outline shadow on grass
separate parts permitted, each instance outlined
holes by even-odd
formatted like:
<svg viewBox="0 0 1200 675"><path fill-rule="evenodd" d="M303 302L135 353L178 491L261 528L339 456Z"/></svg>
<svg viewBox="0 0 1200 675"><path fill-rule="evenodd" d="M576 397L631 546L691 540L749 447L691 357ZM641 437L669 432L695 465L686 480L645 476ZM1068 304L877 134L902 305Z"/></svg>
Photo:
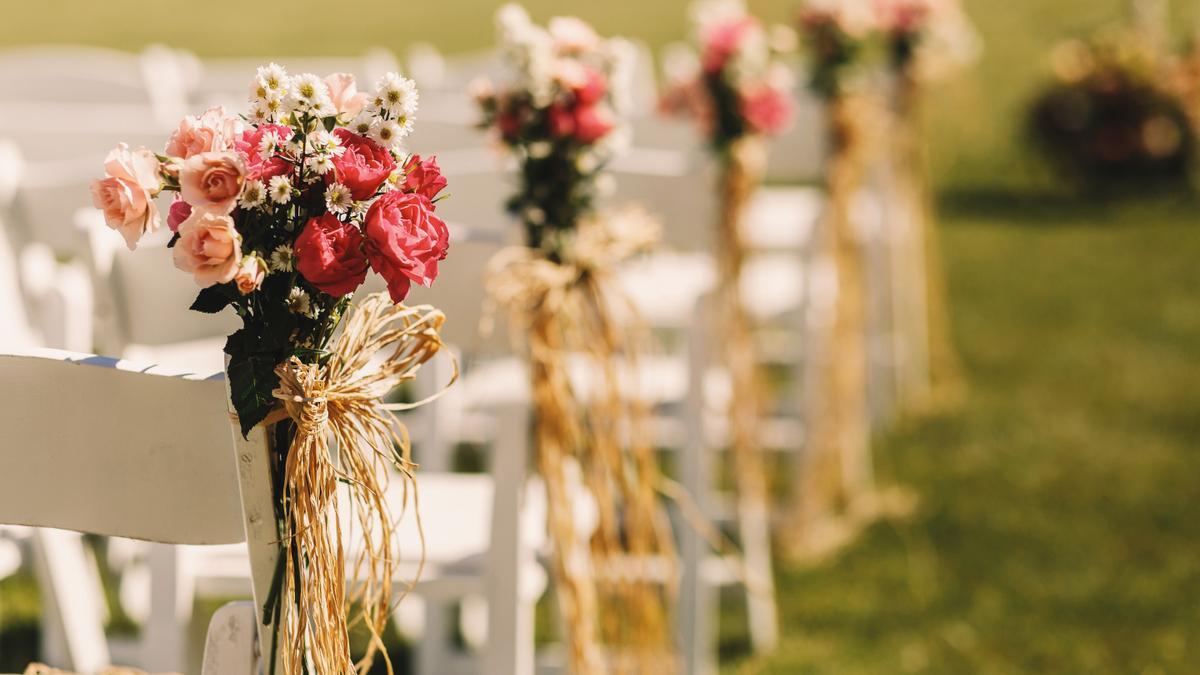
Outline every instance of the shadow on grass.
<svg viewBox="0 0 1200 675"><path fill-rule="evenodd" d="M1114 227L1134 227L1148 219L1166 218L1176 220L1200 209L1200 196L1185 187L1164 187L1136 192L1118 191L1086 193L1047 189L1035 191L1019 191L993 187L947 189L940 192L937 198L939 224L959 224L980 221L1003 221L1014 226L1041 227L1068 227L1082 225L1100 225Z"/></svg>

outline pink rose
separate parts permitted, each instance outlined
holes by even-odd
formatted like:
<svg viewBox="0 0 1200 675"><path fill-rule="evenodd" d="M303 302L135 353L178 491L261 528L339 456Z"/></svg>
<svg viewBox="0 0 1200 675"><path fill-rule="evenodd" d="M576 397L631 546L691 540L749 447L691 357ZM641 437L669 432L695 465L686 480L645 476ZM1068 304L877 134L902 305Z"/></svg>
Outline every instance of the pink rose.
<svg viewBox="0 0 1200 675"><path fill-rule="evenodd" d="M595 143L609 133L615 127L612 117L605 109L598 106L578 106L574 113L574 130L573 135L578 142L587 145Z"/></svg>
<svg viewBox="0 0 1200 675"><path fill-rule="evenodd" d="M260 287L266 275L266 265L262 258L256 255L243 256L237 267L234 279L238 291L243 295L248 295Z"/></svg>
<svg viewBox="0 0 1200 675"><path fill-rule="evenodd" d="M107 176L125 180L139 186L152 196L157 195L161 188L161 179L160 175L162 168L158 160L153 153L143 147L132 151L126 143L119 143L106 157L104 166Z"/></svg>
<svg viewBox="0 0 1200 675"><path fill-rule="evenodd" d="M355 77L351 74L345 73L335 73L324 78L333 104L339 114L349 116L355 116L361 111L366 102L368 97L366 93L357 92Z"/></svg>
<svg viewBox="0 0 1200 675"><path fill-rule="evenodd" d="M182 198L194 207L217 213L227 214L233 210L244 184L246 171L243 159L236 152L207 152L195 155L184 162L181 168L179 177Z"/></svg>
<svg viewBox="0 0 1200 675"><path fill-rule="evenodd" d="M787 95L774 87L764 86L743 95L741 105L742 113L750 127L756 132L769 135L774 135L786 130L791 123L793 110L793 103Z"/></svg>
<svg viewBox="0 0 1200 675"><path fill-rule="evenodd" d="M360 201L370 199L397 166L390 152L370 139L352 132L344 128L337 128L332 132L341 142L346 151L332 160L334 171L326 175L330 181L335 180L347 186L350 190L353 198Z"/></svg>
<svg viewBox="0 0 1200 675"><path fill-rule="evenodd" d="M603 75L597 71L592 69L586 69L583 82L575 88L573 93L577 103L584 105L590 105L598 103L605 95L607 91L607 83Z"/></svg>
<svg viewBox="0 0 1200 675"><path fill-rule="evenodd" d="M708 33L701 59L702 67L705 73L714 74L722 70L728 61L739 49L744 38L756 24L755 19L748 17L726 22L715 26Z"/></svg>
<svg viewBox="0 0 1200 675"><path fill-rule="evenodd" d="M183 222L192 214L193 207L185 201L177 194L169 209L167 217L167 224L169 229L173 232L177 232L180 225Z"/></svg>
<svg viewBox="0 0 1200 675"><path fill-rule="evenodd" d="M208 152L219 152L229 150L240 132L241 122L238 118L228 115L223 107L217 106L205 111L200 117L190 116L185 117L170 138L164 153L169 156L186 159L198 154Z"/></svg>
<svg viewBox="0 0 1200 675"><path fill-rule="evenodd" d="M357 226L339 221L332 213L310 219L295 242L296 266L301 275L315 287L334 297L342 297L354 291L364 282L369 265L363 249L363 238Z"/></svg>
<svg viewBox="0 0 1200 675"><path fill-rule="evenodd" d="M141 237L146 233L154 231L159 225L159 216L149 194L145 189L133 182L123 178L108 177L104 179L93 181L90 187L93 205L102 211L107 225L121 234L130 250L134 250Z"/></svg>
<svg viewBox="0 0 1200 675"><path fill-rule="evenodd" d="M441 172L435 157L430 157L424 160L418 155L414 154L409 158L404 167L405 177L401 187L405 191L423 195L432 201L447 185L447 181Z"/></svg>
<svg viewBox="0 0 1200 675"><path fill-rule="evenodd" d="M560 138L568 137L574 134L575 130L575 117L571 110L566 106L560 103L556 103L547 110L547 121L549 128L549 132L552 136Z"/></svg>
<svg viewBox="0 0 1200 675"><path fill-rule="evenodd" d="M449 246L449 234L445 223L435 216L430 200L422 195L392 191L386 193L374 202L365 217L366 251L371 267L385 279L392 301L399 303L407 296L412 281L427 286L437 278L439 261L445 259Z"/></svg>
<svg viewBox="0 0 1200 675"><path fill-rule="evenodd" d="M228 216L197 209L179 228L180 237L172 251L175 265L178 269L193 274L196 283L203 288L232 281L238 273L241 260L241 237L235 229L233 220Z"/></svg>
<svg viewBox="0 0 1200 675"><path fill-rule="evenodd" d="M285 143L291 139L294 133L290 127L276 124L265 124L246 130L234 143L234 148L245 158L246 174L247 179L262 181L265 185L274 176L287 174L294 169L286 160L273 154L265 158L260 151L263 138L267 133L273 133L279 145Z"/></svg>

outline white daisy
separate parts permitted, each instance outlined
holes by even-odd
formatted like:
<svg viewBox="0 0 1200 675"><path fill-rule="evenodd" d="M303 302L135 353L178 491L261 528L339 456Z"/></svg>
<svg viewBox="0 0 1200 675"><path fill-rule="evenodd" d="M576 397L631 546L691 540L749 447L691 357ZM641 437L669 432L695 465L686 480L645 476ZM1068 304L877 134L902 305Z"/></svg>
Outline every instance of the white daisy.
<svg viewBox="0 0 1200 675"><path fill-rule="evenodd" d="M302 289L298 287L293 287L290 292L286 301L289 310L293 313L313 318L315 314L312 305L309 295Z"/></svg>
<svg viewBox="0 0 1200 675"><path fill-rule="evenodd" d="M316 74L306 73L293 78L291 84L290 99L295 108L305 110L317 109L327 104L331 107L327 86Z"/></svg>
<svg viewBox="0 0 1200 675"><path fill-rule="evenodd" d="M333 183L326 188L325 197L325 201L326 207L330 213L341 215L346 213L353 208L354 202L350 190L344 185L340 183Z"/></svg>
<svg viewBox="0 0 1200 675"><path fill-rule="evenodd" d="M322 154L318 154L307 158L306 165L314 174L323 176L331 170L333 166L330 156Z"/></svg>
<svg viewBox="0 0 1200 675"><path fill-rule="evenodd" d="M257 149L260 156L266 158L272 155L278 147L281 141L275 131L268 131L262 135Z"/></svg>
<svg viewBox="0 0 1200 675"><path fill-rule="evenodd" d="M369 135L373 126L379 122L378 112L365 107L348 126L351 131L357 134L365 136Z"/></svg>
<svg viewBox="0 0 1200 675"><path fill-rule="evenodd" d="M244 208L254 208L262 206L265 202L267 196L264 184L259 180L248 180L244 185L239 201L240 205Z"/></svg>
<svg viewBox="0 0 1200 675"><path fill-rule="evenodd" d="M384 75L376 84L375 105L379 108L410 115L416 112L418 104L418 93L415 82L396 73L392 72Z"/></svg>
<svg viewBox="0 0 1200 675"><path fill-rule="evenodd" d="M276 91L285 90L288 79L286 69L280 65L273 62L265 66L257 68L256 75L256 84L260 85L269 91Z"/></svg>
<svg viewBox="0 0 1200 675"><path fill-rule="evenodd" d="M399 143L406 133L403 127L396 120L380 120L370 131L370 137L376 141L385 148L389 148Z"/></svg>
<svg viewBox="0 0 1200 675"><path fill-rule="evenodd" d="M272 202L279 204L286 204L290 202L292 197L292 185L288 177L282 175L278 175L271 178L269 184L269 196Z"/></svg>
<svg viewBox="0 0 1200 675"><path fill-rule="evenodd" d="M268 263L269 267L272 272L291 272L294 268L294 253L292 247L285 244L279 246L272 252Z"/></svg>
<svg viewBox="0 0 1200 675"><path fill-rule="evenodd" d="M336 156L343 154L345 149L341 145L340 139L336 136L322 129L308 135L307 139L310 151L314 153Z"/></svg>

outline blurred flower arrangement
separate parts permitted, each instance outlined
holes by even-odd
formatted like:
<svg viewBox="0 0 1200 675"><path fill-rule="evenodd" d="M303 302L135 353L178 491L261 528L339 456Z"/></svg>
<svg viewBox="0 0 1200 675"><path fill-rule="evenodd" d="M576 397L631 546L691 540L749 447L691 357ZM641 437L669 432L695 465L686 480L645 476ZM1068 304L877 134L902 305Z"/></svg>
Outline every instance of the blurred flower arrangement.
<svg viewBox="0 0 1200 675"><path fill-rule="evenodd" d="M977 59L980 49L978 36L957 0L806 0L799 14L799 23L810 57L810 87L824 98L830 98L868 77L871 68L880 63L903 77L926 80L940 79Z"/></svg>
<svg viewBox="0 0 1200 675"><path fill-rule="evenodd" d="M620 38L604 40L588 25L575 17L553 17L545 28L533 23L525 11L517 5L506 5L496 14L500 48L507 61L515 66L516 78L500 87L486 80L477 81L471 88L483 114L482 127L495 130L499 140L519 158L521 170L519 189L507 206L524 224L529 246L544 250L552 259L560 259L565 239L581 219L592 212L605 164L628 144L629 134L621 122L629 106L633 47Z"/></svg>
<svg viewBox="0 0 1200 675"><path fill-rule="evenodd" d="M385 502L387 466L396 466L411 480L406 438L379 400L438 350L442 315L433 308L400 306L412 283L431 285L449 248L448 228L436 214L436 202L446 185L435 160L406 155L399 144L411 132L419 95L413 82L394 73L383 76L370 92L359 92L353 75L291 75L274 63L258 69L250 87L248 113L237 117L218 107L182 120L161 154L120 144L105 160L106 176L91 185L94 204L131 249L162 225L153 200L161 191L177 193L166 217L175 267L192 276L201 290L190 309L213 314L232 306L244 325L226 340L228 387L242 432L247 437L258 424L271 425L275 497L283 552L264 622L273 623L284 650L283 673L305 672L307 661L319 672L352 672L343 594L329 590L344 588L345 555L329 529L336 516L334 481L346 482L365 522L376 522L382 529L355 566L370 577L353 592L369 630L380 633L389 616L392 573L400 561L389 536L393 523ZM350 299L371 270L384 278L391 298L372 296L351 311ZM368 375L357 375L373 353L390 346L396 352ZM359 671L365 671L379 645L373 643ZM341 446L336 460L328 449L329 435Z"/></svg>
<svg viewBox="0 0 1200 675"><path fill-rule="evenodd" d="M630 299L624 296L614 274L618 263L655 245L659 225L636 210L599 212L596 206L607 162L625 146L632 47L621 39L603 40L579 18L557 17L541 28L517 5L506 5L496 14L500 46L516 77L501 87L485 82L474 86L485 128L491 129L518 162L518 189L507 205L524 226L527 245L500 252L488 267L487 284L490 298L507 311L528 347L534 407L536 466L547 486L556 593L566 631L569 671L577 675L613 672L678 672L670 619L671 588L641 569L651 559L674 566L673 541L658 496L661 481L644 406L616 373L635 366L647 339ZM578 541L570 479L573 465L580 467L586 487L598 506L599 526L587 542ZM587 392L577 392L566 361L571 354L584 356L590 374Z"/></svg>
<svg viewBox="0 0 1200 675"><path fill-rule="evenodd" d="M790 126L794 110L793 92L794 76L786 60L796 49L796 35L789 27L777 26L767 29L748 12L741 0L710 0L693 5L691 13L700 49L699 59L690 67L676 69L661 102L661 108L668 113L689 115L694 118L715 149L725 151L738 140L748 136L780 134Z"/></svg>
<svg viewBox="0 0 1200 675"><path fill-rule="evenodd" d="M1186 179L1196 146L1196 130L1190 120L1184 96L1191 80L1185 59L1170 60L1138 31L1112 27L1087 40L1074 39L1061 42L1051 53L1052 82L1034 101L1030 115L1032 134L1049 162L1084 185L1099 187L1119 183Z"/></svg>

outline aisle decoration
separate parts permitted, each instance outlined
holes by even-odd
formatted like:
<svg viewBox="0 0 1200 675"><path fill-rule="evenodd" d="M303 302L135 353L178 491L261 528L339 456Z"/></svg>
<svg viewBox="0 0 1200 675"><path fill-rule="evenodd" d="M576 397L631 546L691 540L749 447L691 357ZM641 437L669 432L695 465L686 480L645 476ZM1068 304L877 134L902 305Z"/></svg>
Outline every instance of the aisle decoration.
<svg viewBox="0 0 1200 675"><path fill-rule="evenodd" d="M793 554L804 555L835 547L850 534L837 514L873 492L868 422L866 318L867 291L862 247L852 216L852 202L863 181L873 136L878 133L878 115L868 96L869 58L873 48L875 17L870 0L810 0L800 12L801 36L809 54L812 90L826 100L829 148L826 170L828 205L824 232L819 241L836 272L837 297L832 320L822 327L825 333L817 339L823 355L814 365L814 395L807 397L805 454L793 495L793 515L796 531L791 540Z"/></svg>
<svg viewBox="0 0 1200 675"><path fill-rule="evenodd" d="M701 52L697 71L670 85L661 104L666 111L693 116L719 163L717 237L718 283L716 296L724 361L731 376L730 439L738 498L738 527L746 563L747 582L756 593L774 596L770 551L770 496L761 452L760 417L765 408L764 389L758 370L759 361L751 321L740 294L747 248L744 238L746 208L763 179L767 157L766 138L787 131L793 114L794 76L784 60L795 45L795 33L786 27L765 28L739 0L695 3L691 8ZM753 632L761 636L775 634L774 624Z"/></svg>
<svg viewBox="0 0 1200 675"><path fill-rule="evenodd" d="M661 479L649 435L647 410L628 385L645 348L644 335L631 302L620 290L613 270L620 261L654 246L659 226L638 211L597 214L596 203L605 165L621 148L628 132L620 124L626 108L631 46L620 40L602 40L586 23L574 18L554 18L545 29L533 23L522 8L510 4L498 11L497 22L503 55L516 72L515 79L498 88L488 82L475 85L486 128L492 129L520 166L517 189L507 206L524 227L527 246L501 252L489 266L488 287L492 300L508 311L513 329L525 336L531 365L537 468L548 487L557 597L567 630L570 670L577 675L616 672L669 673L678 670L672 647L670 616L675 557L670 529L656 495ZM599 527L590 542L579 542L567 480L568 465L575 460L582 468L586 486L599 505ZM574 354L585 358L588 383L581 389L567 364ZM651 569L666 563L666 579Z"/></svg>
<svg viewBox="0 0 1200 675"><path fill-rule="evenodd" d="M892 171L899 208L908 214L906 231L893 234L898 237L894 267L896 331L906 342L897 367L897 387L901 402L909 408L953 400L961 386L960 368L949 332L947 298L924 151L923 123L920 104L925 87L946 79L975 61L980 53L980 39L957 0L876 0L879 29L891 77L891 113L890 136Z"/></svg>
<svg viewBox="0 0 1200 675"><path fill-rule="evenodd" d="M392 671L381 637L391 612L400 553L392 535L397 524L386 498L389 471L398 470L410 495L416 486L406 430L382 399L440 350L441 313L432 307L402 305L412 283L431 285L450 245L446 225L437 217L435 201L446 184L433 160L406 155L399 144L412 129L418 94L412 80L386 74L370 92L359 92L352 75L292 75L272 63L259 69L251 84L249 112L237 117L218 107L182 120L161 154L121 144L106 158L106 177L92 183L92 196L109 226L121 233L130 249L163 225L153 199L162 192L175 193L164 223L173 232L169 244L175 265L201 288L191 309L212 314L232 307L243 324L225 343L230 404L243 435L262 424L268 434L280 552L274 581L260 620L274 630L267 673L366 673L379 653ZM338 510L339 488L350 498L361 547L344 551ZM371 635L365 656L355 664L349 651L348 606L357 607L355 621ZM382 276L389 290L351 305L351 298L371 271ZM383 362L367 366L378 353Z"/></svg>

